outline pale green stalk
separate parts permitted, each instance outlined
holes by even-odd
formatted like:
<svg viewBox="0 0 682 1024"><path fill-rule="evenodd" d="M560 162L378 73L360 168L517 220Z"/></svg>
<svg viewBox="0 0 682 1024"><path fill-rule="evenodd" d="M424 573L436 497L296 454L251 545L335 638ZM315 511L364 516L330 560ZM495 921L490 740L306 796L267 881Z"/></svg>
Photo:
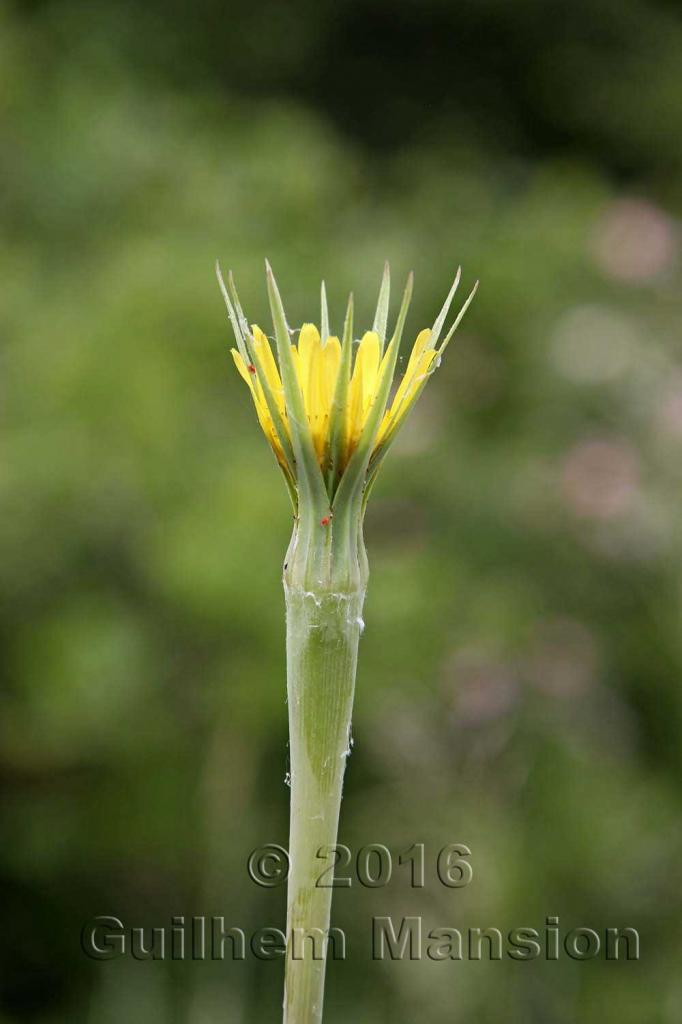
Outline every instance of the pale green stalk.
<svg viewBox="0 0 682 1024"><path fill-rule="evenodd" d="M304 525L297 521L285 564L284 581L287 623L287 684L289 717L291 794L286 967L283 1024L318 1024L322 1019L326 957L332 895L330 861L323 851L336 843L344 773L348 754L359 639L363 628L362 616L367 580L367 565L361 535L352 546L345 543L343 534L335 539L346 549L336 559L306 549L304 538L309 534ZM332 571L333 563L344 566L339 574ZM328 544L335 544L332 526Z"/></svg>

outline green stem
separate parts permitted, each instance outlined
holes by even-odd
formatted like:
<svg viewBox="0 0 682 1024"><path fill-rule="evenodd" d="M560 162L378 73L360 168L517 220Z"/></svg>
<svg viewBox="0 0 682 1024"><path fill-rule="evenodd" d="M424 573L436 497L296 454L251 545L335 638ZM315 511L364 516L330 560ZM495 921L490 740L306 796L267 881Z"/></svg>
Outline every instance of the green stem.
<svg viewBox="0 0 682 1024"><path fill-rule="evenodd" d="M326 954L332 895L330 866L334 861L318 852L336 843L345 764L349 749L349 739L359 641L366 582L365 574L354 573L360 584L336 590L328 584L309 591L284 575L287 613L287 662L291 776L290 857L287 917L287 946L283 1024L318 1024L322 1019Z"/></svg>

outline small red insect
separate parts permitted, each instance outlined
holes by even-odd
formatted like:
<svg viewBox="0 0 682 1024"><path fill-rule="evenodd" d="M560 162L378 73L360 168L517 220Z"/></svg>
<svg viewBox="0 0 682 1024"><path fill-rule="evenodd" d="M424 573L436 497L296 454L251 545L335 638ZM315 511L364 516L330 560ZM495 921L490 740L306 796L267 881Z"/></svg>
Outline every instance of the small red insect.
<svg viewBox="0 0 682 1024"><path fill-rule="evenodd" d="M323 517L320 522L320 525L325 526L325 527L329 525L331 520L333 517L331 513L329 514L331 515Z"/></svg>
<svg viewBox="0 0 682 1024"><path fill-rule="evenodd" d="M256 374L256 368L252 363L248 364L248 371L253 374Z"/></svg>

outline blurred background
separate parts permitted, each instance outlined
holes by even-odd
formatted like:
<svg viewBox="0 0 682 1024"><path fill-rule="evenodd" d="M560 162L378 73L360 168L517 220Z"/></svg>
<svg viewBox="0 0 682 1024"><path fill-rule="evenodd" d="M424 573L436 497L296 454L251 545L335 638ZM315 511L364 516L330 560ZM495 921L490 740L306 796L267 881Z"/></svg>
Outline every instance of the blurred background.
<svg viewBox="0 0 682 1024"><path fill-rule="evenodd" d="M427 887L411 891L403 868L386 888L338 890L333 921L347 933L348 957L329 968L326 1021L634 1024L678 1021L682 1002L681 670L682 410L680 215L682 208L682 14L673 0L400 0L305 0L296 4L163 0L2 0L0 7L0 301L2 417L0 576L2 649L1 874L4 915L0 1020L11 1024L121 1021L252 1024L280 1019L282 962L93 962L80 951L80 929L97 914L115 914L130 926L169 926L171 915L218 915L246 931L284 924L285 889L259 889L246 875L246 858L256 844L288 841L287 739L281 565L291 526L286 490L228 354L232 340L212 270L215 258L234 268L249 317L267 322L263 257L274 263L292 324L317 317L320 276L326 277L336 330L352 287L361 325L370 323L384 259L390 257L397 285L411 267L417 276L407 339L432 321L460 262L464 295L480 277L480 294L380 476L366 524L371 575L340 839L354 849L376 841L396 852L425 843ZM544 927L546 915L559 915L562 929L634 926L642 936L640 962L473 962L371 962L369 925L374 914L421 914L427 927ZM470 846L475 877L466 889L447 889L435 880L434 854L453 840Z"/></svg>

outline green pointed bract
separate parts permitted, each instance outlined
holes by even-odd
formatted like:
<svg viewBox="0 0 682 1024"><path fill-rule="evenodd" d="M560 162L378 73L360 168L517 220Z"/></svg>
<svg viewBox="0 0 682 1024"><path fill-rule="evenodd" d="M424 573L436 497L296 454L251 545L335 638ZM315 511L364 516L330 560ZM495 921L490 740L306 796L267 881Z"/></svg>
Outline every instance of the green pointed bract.
<svg viewBox="0 0 682 1024"><path fill-rule="evenodd" d="M248 324L241 308L233 276L230 271L228 275L229 294L226 288L219 265L215 264L219 282L239 351L246 364L251 363L256 369L257 376L262 388L265 400L286 459L286 465L282 467L295 511L297 507L295 475L295 459L288 433L259 356L253 344L253 340Z"/></svg>
<svg viewBox="0 0 682 1024"><path fill-rule="evenodd" d="M352 292L349 296L343 332L341 358L331 411L329 431L329 465L327 471L327 488L332 500L338 483L339 470L342 464L346 439L346 426L347 404L351 377L353 337L353 320L354 306Z"/></svg>
<svg viewBox="0 0 682 1024"><path fill-rule="evenodd" d="M245 362L249 363L249 355L246 348L241 326L238 319L237 313L229 296L222 274L220 266L218 261L216 261L215 268L220 289L227 309L228 315L233 331L238 349Z"/></svg>
<svg viewBox="0 0 682 1024"><path fill-rule="evenodd" d="M313 502L318 510L323 510L328 504L323 478L318 463L305 410L304 401L295 368L291 348L290 335L280 294L270 264L266 261L267 288L277 348L279 364L288 416L288 420L297 469L296 478L300 486L305 488L307 498Z"/></svg>
<svg viewBox="0 0 682 1024"><path fill-rule="evenodd" d="M382 355L384 349L388 316L390 296L390 270L388 260L385 263L379 294L377 306L372 329L378 336L380 340Z"/></svg>
<svg viewBox="0 0 682 1024"><path fill-rule="evenodd" d="M228 286L235 308L241 328L245 336L250 335L250 327L241 305L238 294L232 270L228 270Z"/></svg>
<svg viewBox="0 0 682 1024"><path fill-rule="evenodd" d="M274 426L285 456L285 463L279 462L284 475L287 488L295 515L298 509L298 495L294 473L295 460L287 432L259 358L252 346L250 333L244 334L244 324L240 319L226 288L219 264L216 260L216 272L219 284L225 303L239 353L246 364L252 362L255 367ZM235 287L230 273L230 284Z"/></svg>
<svg viewBox="0 0 682 1024"><path fill-rule="evenodd" d="M287 462L287 467L292 480L295 484L295 457L286 426L281 416L277 402L274 396L260 357L253 343L253 339L250 333L245 338L251 362L255 366L258 380L261 385L266 403L278 437L282 446Z"/></svg>
<svg viewBox="0 0 682 1024"><path fill-rule="evenodd" d="M441 357L450 340L463 318L477 291L479 284L477 280L471 292L465 301L453 324L444 339L438 352Z"/></svg>
<svg viewBox="0 0 682 1024"><path fill-rule="evenodd" d="M321 287L321 325L320 334L322 344L325 344L330 335L329 322L329 314L325 282L322 280Z"/></svg>
<svg viewBox="0 0 682 1024"><path fill-rule="evenodd" d="M412 295L413 283L413 274L409 273L407 282L393 336L384 357L383 364L375 396L358 444L345 470L338 488L335 505L351 505L358 488L364 484L368 464L387 404L393 379L404 326Z"/></svg>
<svg viewBox="0 0 682 1024"><path fill-rule="evenodd" d="M460 281L461 275L461 267L459 267L456 274L453 284L448 294L441 310L431 330L431 336L427 347L430 349L435 349L452 302Z"/></svg>
<svg viewBox="0 0 682 1024"><path fill-rule="evenodd" d="M476 293L479 282L477 281L466 300L438 350L438 356L424 375L409 402L405 405L404 410L397 418L383 438L380 445L373 452L368 465L366 496L376 477L379 467L391 445L395 439L411 410L416 404L429 378L438 367L440 359L444 351L461 321ZM450 301L459 280L459 271L449 297Z"/></svg>

